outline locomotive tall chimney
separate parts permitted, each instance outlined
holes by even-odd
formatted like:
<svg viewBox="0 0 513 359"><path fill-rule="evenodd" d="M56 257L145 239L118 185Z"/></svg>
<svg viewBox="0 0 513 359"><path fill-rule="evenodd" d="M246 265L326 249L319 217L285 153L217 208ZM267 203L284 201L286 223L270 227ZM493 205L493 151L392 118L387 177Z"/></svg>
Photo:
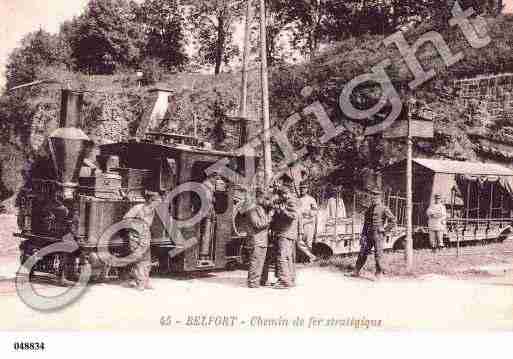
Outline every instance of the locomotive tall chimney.
<svg viewBox="0 0 513 359"><path fill-rule="evenodd" d="M71 90L63 89L61 93L61 100L60 123L61 128L69 127L73 127L82 128L82 119L81 114L83 103L83 92L78 92Z"/></svg>
<svg viewBox="0 0 513 359"><path fill-rule="evenodd" d="M50 153L57 173L57 180L61 183L63 191L63 195L65 199L72 199L75 191L78 186L78 179L80 170L88 147L92 142L88 136L77 126L81 126L81 110L83 102L83 92L68 90L62 90L61 99L60 127L51 134L49 140Z"/></svg>

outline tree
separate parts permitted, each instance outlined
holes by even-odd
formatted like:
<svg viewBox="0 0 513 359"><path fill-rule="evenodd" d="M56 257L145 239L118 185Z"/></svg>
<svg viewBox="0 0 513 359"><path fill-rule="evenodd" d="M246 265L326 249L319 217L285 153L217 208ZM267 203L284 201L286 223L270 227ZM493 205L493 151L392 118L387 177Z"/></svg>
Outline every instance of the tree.
<svg viewBox="0 0 513 359"><path fill-rule="evenodd" d="M41 68L49 66L69 66L71 63L70 50L63 38L57 35L53 35L43 30L40 30L27 34L21 41L21 46L15 49L8 57L6 68L6 87L10 88L17 85L33 81L38 78Z"/></svg>
<svg viewBox="0 0 513 359"><path fill-rule="evenodd" d="M281 32L285 30L289 32L290 36L290 44L293 49L310 58L315 57L318 53L323 42L334 40L338 41L348 36L350 25L354 23L354 10L360 1L354 0L341 1L337 0L267 0L268 9L271 13L268 17L268 35L270 39L270 47L274 46L274 41Z"/></svg>
<svg viewBox="0 0 513 359"><path fill-rule="evenodd" d="M141 36L143 35L139 24L136 20L137 4L124 0L91 0L83 14L74 20L71 24L67 24L67 36L70 42L78 70L99 74L104 73L112 73L117 66L136 67L140 57Z"/></svg>
<svg viewBox="0 0 513 359"><path fill-rule="evenodd" d="M267 51L267 62L270 67L285 63L285 58L288 54L285 50L281 41L283 36L285 36L289 25L293 21L287 8L288 4L288 0L266 0L266 21ZM257 53L260 57L260 47L259 43L260 31L260 17L259 2L254 4L255 21L254 21L251 29L253 42L252 52Z"/></svg>
<svg viewBox="0 0 513 359"><path fill-rule="evenodd" d="M137 14L137 20L142 26L145 35L143 48L141 49L144 57L155 58L161 60L161 64L168 69L177 68L181 68L186 65L189 59L185 51L186 40L184 27L185 21L184 11L177 0L146 0L139 8Z"/></svg>
<svg viewBox="0 0 513 359"><path fill-rule="evenodd" d="M456 0L410 0L404 1L398 0L394 0L386 7L387 19L390 25L389 31L395 31L403 25L417 25L421 23L430 22L439 30L445 29L449 27L449 21L452 16L452 9ZM458 0L462 9L472 8L476 14L484 14L490 16L496 16L503 10L502 0Z"/></svg>
<svg viewBox="0 0 513 359"><path fill-rule="evenodd" d="M216 75L221 72L223 64L228 64L233 58L239 54L239 48L233 42L234 22L241 17L243 5L246 1L222 0L190 0L187 4L191 6L191 11L189 17L190 22L193 26L193 31L197 37L199 45L199 53L202 63L214 65L214 72Z"/></svg>
<svg viewBox="0 0 513 359"><path fill-rule="evenodd" d="M318 54L321 44L331 42L344 40L350 37L366 35L366 34L387 36L405 26L410 26L428 22L432 24L436 29L441 30L449 27L449 20L452 16L452 9L455 0L344 0L289 0L275 2L282 3L279 10L284 12L292 32L291 44L294 49L311 58ZM497 15L503 9L502 0L458 0L463 9L472 7L477 14Z"/></svg>

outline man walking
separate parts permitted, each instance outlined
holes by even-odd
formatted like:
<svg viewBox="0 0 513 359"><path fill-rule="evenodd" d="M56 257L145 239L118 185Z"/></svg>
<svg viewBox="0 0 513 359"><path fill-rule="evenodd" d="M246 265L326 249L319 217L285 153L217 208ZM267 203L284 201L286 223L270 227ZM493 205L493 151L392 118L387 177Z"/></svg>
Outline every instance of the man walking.
<svg viewBox="0 0 513 359"><path fill-rule="evenodd" d="M274 214L272 220L271 228L276 239L276 257L277 255L276 273L278 280L274 287L276 289L287 289L295 286L295 242L297 241L299 230L299 209L298 200L294 192L293 185L293 180L288 174L282 175L282 186L277 190L278 198L274 205Z"/></svg>
<svg viewBox="0 0 513 359"><path fill-rule="evenodd" d="M300 194L299 203L301 219L300 224L300 232L297 246L308 258L310 262L314 262L317 258L312 252L313 243L317 226L317 216L318 206L316 201L308 192L308 185L304 181L300 186Z"/></svg>
<svg viewBox="0 0 513 359"><path fill-rule="evenodd" d="M135 219L132 223L132 227L128 232L128 238L130 254L136 256L136 261L129 265L130 275L135 281L136 286L138 290L153 289L149 282L151 266L151 250L150 252L151 237L150 228L154 218L156 210L160 203L160 196L157 192L145 191L145 202L134 206L125 214L124 219Z"/></svg>
<svg viewBox="0 0 513 359"><path fill-rule="evenodd" d="M428 224L430 244L433 252L444 247L443 240L444 234L446 230L446 224L447 214L445 206L441 201L441 194L434 194L434 201L427 210L426 213L428 217Z"/></svg>
<svg viewBox="0 0 513 359"><path fill-rule="evenodd" d="M364 223L361 236L361 246L353 277L360 277L360 271L365 264L370 251L374 248L375 252L376 272L376 279L379 280L384 273L382 265L383 246L386 222L388 221L390 226L395 226L396 222L396 219L389 208L382 203L382 195L380 191L376 190L371 190L370 192L373 197L371 206L365 211L364 218Z"/></svg>

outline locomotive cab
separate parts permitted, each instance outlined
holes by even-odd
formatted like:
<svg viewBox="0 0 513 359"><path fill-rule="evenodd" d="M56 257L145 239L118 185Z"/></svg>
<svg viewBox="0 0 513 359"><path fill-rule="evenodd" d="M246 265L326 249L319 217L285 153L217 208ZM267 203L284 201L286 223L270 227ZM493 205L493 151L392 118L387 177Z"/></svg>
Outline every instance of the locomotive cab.
<svg viewBox="0 0 513 359"><path fill-rule="evenodd" d="M207 176L208 169L220 160L227 159L239 170L238 165L241 161L239 157L230 153L194 147L169 145L143 141L105 145L101 146L101 156L105 158L118 157L120 167L115 169L123 176L122 183L129 183L129 177L136 173L147 173L142 183L144 189L160 192L163 199L162 207L155 218L151 229L152 237L152 252L158 272L185 272L210 269L220 269L240 259L241 237L236 235L233 230L233 215L235 208L234 197L234 186L219 176ZM202 216L199 212L203 204L205 212ZM199 186L208 192L203 196ZM129 194L133 188L124 187Z"/></svg>

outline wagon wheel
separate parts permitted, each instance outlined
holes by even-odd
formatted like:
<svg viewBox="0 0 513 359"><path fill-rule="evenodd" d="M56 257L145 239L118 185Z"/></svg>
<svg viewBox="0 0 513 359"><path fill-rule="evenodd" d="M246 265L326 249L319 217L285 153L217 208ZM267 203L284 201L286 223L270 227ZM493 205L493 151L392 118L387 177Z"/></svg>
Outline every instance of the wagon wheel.
<svg viewBox="0 0 513 359"><path fill-rule="evenodd" d="M393 245L393 250L395 251L400 250L404 250L406 247L406 241L405 237L402 237L395 241L395 242Z"/></svg>

